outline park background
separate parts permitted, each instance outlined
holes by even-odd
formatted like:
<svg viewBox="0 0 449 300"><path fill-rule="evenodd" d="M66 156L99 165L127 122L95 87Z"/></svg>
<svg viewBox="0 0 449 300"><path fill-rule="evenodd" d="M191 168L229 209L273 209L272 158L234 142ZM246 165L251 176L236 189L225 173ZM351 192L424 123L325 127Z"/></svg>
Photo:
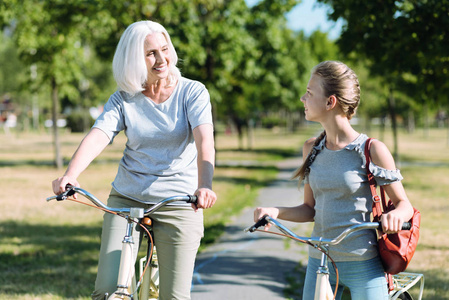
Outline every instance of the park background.
<svg viewBox="0 0 449 300"><path fill-rule="evenodd" d="M339 29L339 36L330 35L331 29L308 32L291 28L291 11L300 8L296 0L270 0L252 1L234 0L112 1L5 0L0 3L0 100L1 123L0 134L0 299L88 299L95 276L102 213L71 203L46 203L45 198L51 194L50 182L61 174L77 146L108 98L116 89L112 76L111 63L115 47L123 30L135 20L154 19L167 28L180 58L180 68L184 76L203 82L210 91L215 121L217 165L214 187L221 201L213 209L206 212L206 236L203 247L215 239L227 224L230 215L236 215L244 207L252 206L260 189L276 178L275 162L301 153L301 146L305 139L318 133L321 128L305 121L300 97L305 91L312 67L322 60L343 60L355 70L361 82L362 100L354 124L358 129L384 141L393 153L405 178L404 183L411 202L422 212L421 240L409 270L426 274L425 299L449 299L448 242L445 217L448 210L449 132L448 128L449 0L403 1L344 1L321 0L316 2L328 11L328 20ZM106 199L126 138L121 134L79 178L83 187L102 199Z"/></svg>

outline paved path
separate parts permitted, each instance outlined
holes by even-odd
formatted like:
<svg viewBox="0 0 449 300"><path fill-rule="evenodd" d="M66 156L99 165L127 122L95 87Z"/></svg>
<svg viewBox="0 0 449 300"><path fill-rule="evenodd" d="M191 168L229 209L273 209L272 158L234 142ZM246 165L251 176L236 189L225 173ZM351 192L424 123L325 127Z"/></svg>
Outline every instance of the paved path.
<svg viewBox="0 0 449 300"><path fill-rule="evenodd" d="M288 242L282 237L261 233L244 233L243 229L251 225L253 221L253 208L246 208L241 215L232 220L219 241L197 256L192 292L192 300L219 300L224 299L228 300L263 299L273 300L284 299L283 290L286 286L286 274L292 271L299 262L306 263L307 257L307 246L293 242ZM290 206L297 205L302 202L302 194L297 187L297 181L290 181L290 176L300 163L300 157L283 161L278 166L281 170L277 180L267 187L261 190L258 199L258 206ZM286 222L282 223L301 235L309 234L310 225Z"/></svg>

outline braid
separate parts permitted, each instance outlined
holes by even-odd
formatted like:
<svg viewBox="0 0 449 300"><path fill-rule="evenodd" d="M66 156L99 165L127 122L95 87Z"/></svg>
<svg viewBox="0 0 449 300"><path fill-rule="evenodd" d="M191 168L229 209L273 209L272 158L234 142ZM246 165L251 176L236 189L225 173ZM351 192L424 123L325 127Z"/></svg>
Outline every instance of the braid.
<svg viewBox="0 0 449 300"><path fill-rule="evenodd" d="M319 152L315 147L323 140L326 135L326 131L323 131L315 140L311 150L308 154L306 158L300 168L297 169L293 175L292 178L293 179L299 178L299 184L303 181L310 171L310 167Z"/></svg>

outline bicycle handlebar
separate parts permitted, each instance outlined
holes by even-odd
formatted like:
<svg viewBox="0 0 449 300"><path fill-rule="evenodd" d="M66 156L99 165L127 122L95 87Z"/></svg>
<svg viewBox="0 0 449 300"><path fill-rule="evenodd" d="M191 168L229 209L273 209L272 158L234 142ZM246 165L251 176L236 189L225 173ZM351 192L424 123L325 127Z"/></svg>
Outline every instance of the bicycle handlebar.
<svg viewBox="0 0 449 300"><path fill-rule="evenodd" d="M73 195L76 193L81 194L97 206L105 210L111 211L117 213L125 213L129 214L131 212L131 208L113 208L108 206L89 192L81 188L76 187L71 185L67 185L67 190L61 194L49 197L46 200L47 202L55 199L58 201L66 200L68 197ZM160 208L165 205L173 202L182 201L188 203L197 203L197 196L191 195L181 195L179 196L175 196L164 199L158 202L149 208L144 210L144 215L148 215L152 213Z"/></svg>
<svg viewBox="0 0 449 300"><path fill-rule="evenodd" d="M376 229L381 230L383 225L379 222L367 222L353 225L343 231L340 235L333 239L327 239L320 237L302 237L297 235L290 230L278 221L267 215L265 215L260 219L253 225L249 227L244 230L246 232L254 232L258 228L266 225L269 223L275 226L282 232L288 236L299 240L303 240L308 242L314 245L337 245L342 241L350 234L357 231L365 229ZM411 223L407 222L402 225L402 230L410 230L411 226Z"/></svg>

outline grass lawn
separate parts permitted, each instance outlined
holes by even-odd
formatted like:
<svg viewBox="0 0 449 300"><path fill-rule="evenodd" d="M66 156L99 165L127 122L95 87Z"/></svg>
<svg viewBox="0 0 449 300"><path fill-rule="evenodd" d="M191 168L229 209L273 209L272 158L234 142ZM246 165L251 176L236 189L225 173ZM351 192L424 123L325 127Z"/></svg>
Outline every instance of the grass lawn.
<svg viewBox="0 0 449 300"><path fill-rule="evenodd" d="M51 182L65 171L52 168L53 153L52 138L48 133L37 134L25 133L7 135L0 133L0 187L1 191L0 212L0 269L0 299L90 299L96 272L101 229L102 215L100 211L68 201L46 203L45 198L52 195ZM221 163L216 169L214 180L214 189L220 199L213 209L205 210L205 222L206 232L202 248L213 241L222 232L226 222L246 206L252 206L260 188L266 185L275 178L278 172L274 165L284 157L296 154L304 140L301 136L282 133L273 134L269 131L260 131L255 133L253 150L237 150L236 135L216 135L217 158L226 161L242 160L263 161L265 166L231 166ZM106 201L122 153L125 141L124 135L119 135L79 178L81 186L101 199ZM61 152L67 164L84 134L61 133Z"/></svg>
<svg viewBox="0 0 449 300"><path fill-rule="evenodd" d="M449 211L448 195L449 191L449 159L447 142L448 134L447 129L432 129L427 136L421 129L412 134L408 134L404 132L399 132L399 156L401 160L397 163L404 178L403 183L410 201L421 213L420 240L414 256L406 272L424 273L425 278L423 300L449 300L449 245L448 226L445 220ZM286 292L290 299L300 299L305 267L299 264L295 274L289 274L290 286ZM383 136L382 140L391 149L393 149L393 138L390 132L383 134L377 130L373 130L367 135L378 138ZM418 285L410 290L414 299L418 299L419 292ZM342 300L352 299L346 289Z"/></svg>
<svg viewBox="0 0 449 300"><path fill-rule="evenodd" d="M0 238L0 299L89 299L95 277L102 217L102 212L72 202L48 203L44 199L51 195L51 181L62 174L63 170L57 170L52 167L53 152L51 135L47 133L38 134L24 133L7 135L0 133ZM449 270L448 266L449 240L446 236L447 228L444 221L449 205L447 201L449 165L446 142L447 131L434 129L427 138L419 131L412 135L401 133L399 148L401 159L401 169L405 178L404 182L409 198L422 214L422 226L420 243L409 270L424 273L426 277L426 288L423 299L449 299ZM261 130L255 131L252 150L238 150L237 136L224 134L218 131L216 136L217 164L214 180L214 189L220 199L213 208L205 211L206 236L203 247L214 240L230 218L246 206L253 206L259 189L273 180L277 174L275 162L298 153L305 139L317 133L318 128L312 126L293 134L284 132ZM120 135L79 178L81 186L101 199L106 200L125 142L124 136ZM84 135L63 133L61 137L61 152L67 162ZM383 140L392 149L391 138L387 132ZM231 161L245 161L250 163L242 166L227 163ZM379 133L373 130L369 135L379 137Z"/></svg>

